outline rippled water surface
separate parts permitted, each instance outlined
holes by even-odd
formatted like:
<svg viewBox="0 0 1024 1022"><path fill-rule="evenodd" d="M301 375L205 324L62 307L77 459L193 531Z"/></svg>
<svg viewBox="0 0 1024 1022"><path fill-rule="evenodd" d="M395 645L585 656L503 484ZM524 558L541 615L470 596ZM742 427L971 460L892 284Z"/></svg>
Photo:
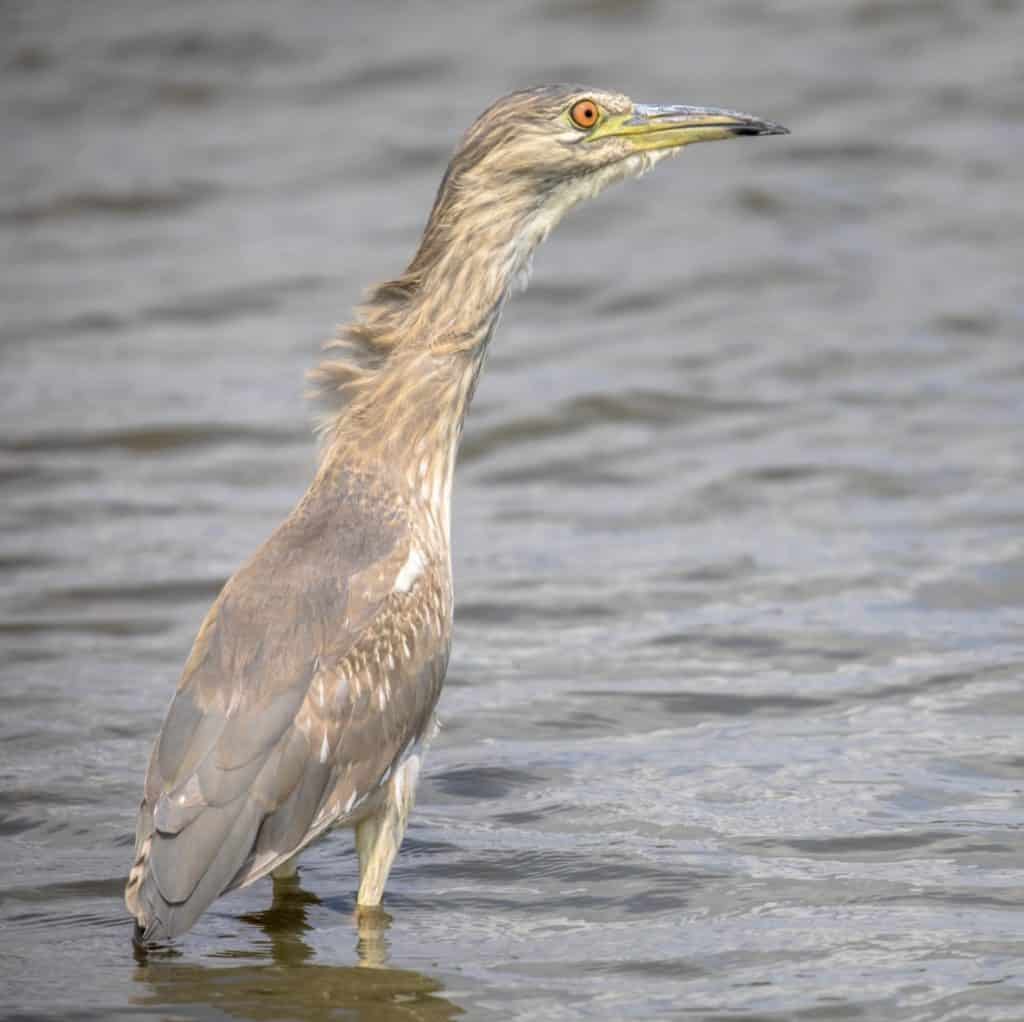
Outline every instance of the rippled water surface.
<svg viewBox="0 0 1024 1022"><path fill-rule="evenodd" d="M712 4L564 0L511 4L123 3L0 4L0 573L0 1002L11 1017L61 1019L779 1019L1022 1020L1024 1007L1024 5L1016 0L725 0ZM468 424L455 499L456 646L417 811L386 895L387 918L354 919L355 864L346 833L312 848L294 890L263 883L219 901L175 951L136 961L121 900L145 759L201 616L223 582L303 492L316 458L302 373L364 287L405 265L457 135L494 95L543 80L584 80L651 101L725 104L786 122L793 135L703 147L572 214L537 257L532 288L510 304Z"/></svg>

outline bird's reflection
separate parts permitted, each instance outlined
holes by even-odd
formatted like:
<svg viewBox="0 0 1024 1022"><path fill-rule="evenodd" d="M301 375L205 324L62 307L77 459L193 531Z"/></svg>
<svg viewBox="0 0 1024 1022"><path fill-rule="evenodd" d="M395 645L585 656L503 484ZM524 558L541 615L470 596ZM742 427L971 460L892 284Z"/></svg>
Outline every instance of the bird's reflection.
<svg viewBox="0 0 1024 1022"><path fill-rule="evenodd" d="M318 897L302 888L296 875L285 879L273 879L273 899L270 907L262 911L242 915L241 920L262 929L269 939L274 964L282 966L300 965L314 957L314 952L304 940L302 935L311 929L307 918L309 907L322 903Z"/></svg>
<svg viewBox="0 0 1024 1022"><path fill-rule="evenodd" d="M369 909L356 908L355 921L358 933L356 948L360 966L372 968L382 968L386 966L390 945L386 938L386 933L392 922L392 917L379 908Z"/></svg>
<svg viewBox="0 0 1024 1022"><path fill-rule="evenodd" d="M267 910L241 916L242 921L261 929L270 943L266 947L273 962L212 967L182 960L180 951L139 952L135 980L145 988L136 1003L149 1008L176 1005L208 1006L235 1018L261 1020L288 1018L302 1020L356 1019L360 1022L439 1022L460 1016L463 1010L441 995L441 983L415 971L388 967L389 945L386 934L392 919L382 910L357 911L353 916L358 964L352 967L314 964L315 952L302 936L312 929L307 917L310 907L319 905L321 900L301 887L297 879L275 880L273 902ZM261 948L249 947L221 952L223 957L244 961L265 957Z"/></svg>

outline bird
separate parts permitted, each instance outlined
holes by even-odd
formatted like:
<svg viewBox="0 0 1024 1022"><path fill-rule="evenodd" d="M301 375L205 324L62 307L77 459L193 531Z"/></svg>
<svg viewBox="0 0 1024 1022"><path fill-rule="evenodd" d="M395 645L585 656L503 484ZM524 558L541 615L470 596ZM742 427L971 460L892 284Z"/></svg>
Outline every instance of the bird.
<svg viewBox="0 0 1024 1022"><path fill-rule="evenodd" d="M616 92L559 83L516 91L489 105L458 143L434 199L420 243L403 274L372 289L352 320L327 343L323 360L310 374L316 394L326 403L318 464L309 488L285 520L223 587L199 628L148 763L125 899L138 945L166 942L186 932L219 896L265 876L292 877L299 854L328 829L353 828L359 871L357 907L377 909L405 830L449 659L453 614L450 507L454 468L465 417L505 302L516 285L526 283L535 250L570 209L618 181L637 177L694 142L789 133L779 123L716 107L639 104Z"/></svg>

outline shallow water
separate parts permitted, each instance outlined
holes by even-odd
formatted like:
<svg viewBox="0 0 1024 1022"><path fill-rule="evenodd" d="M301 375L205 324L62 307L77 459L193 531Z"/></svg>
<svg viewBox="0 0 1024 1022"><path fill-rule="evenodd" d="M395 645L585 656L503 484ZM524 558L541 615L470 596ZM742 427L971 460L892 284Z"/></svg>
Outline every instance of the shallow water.
<svg viewBox="0 0 1024 1022"><path fill-rule="evenodd" d="M9 1018L313 1019L587 1018L987 1020L1024 1018L1024 247L1024 4L797 0L680 5L609 0L348 8L311 3L123 3L0 5L0 252L0 740L0 999ZM578 80L623 89L643 101L716 103L783 120L794 135L697 149L571 216L538 255L531 290L510 303L467 427L455 501L456 646L418 805L381 917L353 918L354 862L346 834L334 834L307 853L297 887L272 896L267 882L219 901L175 951L136 961L121 900L145 759L198 623L218 588L302 493L315 459L302 373L364 286L403 267L457 134L494 95L541 80Z"/></svg>

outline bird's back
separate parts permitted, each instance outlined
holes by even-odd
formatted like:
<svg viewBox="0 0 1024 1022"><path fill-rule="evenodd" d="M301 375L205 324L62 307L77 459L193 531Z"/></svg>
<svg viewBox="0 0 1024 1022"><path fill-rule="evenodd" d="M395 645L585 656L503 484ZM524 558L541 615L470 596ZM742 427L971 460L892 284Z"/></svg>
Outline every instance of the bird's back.
<svg viewBox="0 0 1024 1022"><path fill-rule="evenodd" d="M447 558L421 537L404 504L371 479L343 472L326 483L320 479L253 558L229 580L203 622L151 757L137 823L135 862L126 888L126 902L145 940L167 938L188 929L217 895L269 873L333 823L354 819L428 727L446 667L451 606Z"/></svg>

